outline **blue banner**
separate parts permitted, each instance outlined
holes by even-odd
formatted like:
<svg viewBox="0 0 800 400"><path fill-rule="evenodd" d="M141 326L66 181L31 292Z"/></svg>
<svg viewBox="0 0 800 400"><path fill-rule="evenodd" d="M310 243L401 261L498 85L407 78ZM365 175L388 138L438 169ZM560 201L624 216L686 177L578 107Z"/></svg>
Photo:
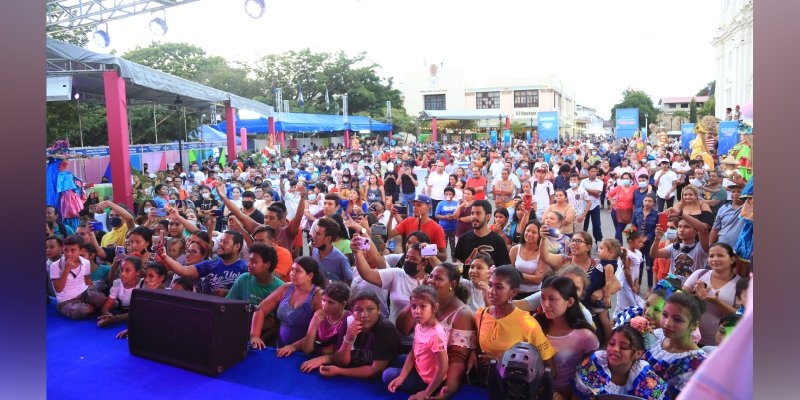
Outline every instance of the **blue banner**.
<svg viewBox="0 0 800 400"><path fill-rule="evenodd" d="M539 138L542 142L549 140L558 141L559 131L558 111L553 111L549 112L539 112L537 118L538 132Z"/></svg>
<svg viewBox="0 0 800 400"><path fill-rule="evenodd" d="M178 151L180 148L177 142L167 144L141 145L129 146L129 152L131 155L167 151ZM107 146L95 147L73 148L69 150L70 153L87 156L92 158L101 157L107 157L111 155ZM191 142L189 143L183 143L182 147L184 151L189 150L207 149L218 148L227 146L226 142Z"/></svg>
<svg viewBox="0 0 800 400"><path fill-rule="evenodd" d="M681 146L682 150L688 149L691 141L695 138L695 134L693 131L695 127L695 123L687 123L681 125Z"/></svg>
<svg viewBox="0 0 800 400"><path fill-rule="evenodd" d="M529 145L531 142L531 132L530 130L526 130L526 140Z"/></svg>
<svg viewBox="0 0 800 400"><path fill-rule="evenodd" d="M504 130L504 136L503 140L505 145L510 145L511 143L511 130Z"/></svg>
<svg viewBox="0 0 800 400"><path fill-rule="evenodd" d="M720 156L725 155L729 152L730 149L738 143L738 121L722 121L719 125L718 147L717 152Z"/></svg>
<svg viewBox="0 0 800 400"><path fill-rule="evenodd" d="M490 132L490 136L492 145L496 145L497 143L497 130L491 130Z"/></svg>
<svg viewBox="0 0 800 400"><path fill-rule="evenodd" d="M616 138L631 138L639 127L639 108L620 108L616 110Z"/></svg>

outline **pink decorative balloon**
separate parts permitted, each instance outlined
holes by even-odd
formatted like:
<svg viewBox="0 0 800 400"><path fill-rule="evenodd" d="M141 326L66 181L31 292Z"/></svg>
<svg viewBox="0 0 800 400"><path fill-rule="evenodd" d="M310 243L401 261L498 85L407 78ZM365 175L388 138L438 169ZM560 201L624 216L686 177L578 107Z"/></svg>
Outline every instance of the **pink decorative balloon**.
<svg viewBox="0 0 800 400"><path fill-rule="evenodd" d="M753 117L753 104L754 103L750 102L741 107L741 111L742 117L750 119L754 118Z"/></svg>

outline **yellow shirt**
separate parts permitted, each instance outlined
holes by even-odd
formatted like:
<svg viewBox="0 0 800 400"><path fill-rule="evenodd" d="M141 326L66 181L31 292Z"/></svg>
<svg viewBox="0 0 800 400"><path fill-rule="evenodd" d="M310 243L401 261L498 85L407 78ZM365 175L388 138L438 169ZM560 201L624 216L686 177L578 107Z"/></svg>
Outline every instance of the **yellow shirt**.
<svg viewBox="0 0 800 400"><path fill-rule="evenodd" d="M519 342L528 342L535 346L539 352L543 360L547 360L553 357L557 352L545 335L538 323L529 313L516 308L508 315L498 320L493 317L489 312L483 312L483 308L478 308L475 314L476 322L479 328L479 346L482 351L496 358L501 358L506 351Z"/></svg>
<svg viewBox="0 0 800 400"><path fill-rule="evenodd" d="M101 247L118 246L125 246L125 239L128 229L127 225L123 219L122 225L118 227L113 229L109 232L104 235L101 241Z"/></svg>

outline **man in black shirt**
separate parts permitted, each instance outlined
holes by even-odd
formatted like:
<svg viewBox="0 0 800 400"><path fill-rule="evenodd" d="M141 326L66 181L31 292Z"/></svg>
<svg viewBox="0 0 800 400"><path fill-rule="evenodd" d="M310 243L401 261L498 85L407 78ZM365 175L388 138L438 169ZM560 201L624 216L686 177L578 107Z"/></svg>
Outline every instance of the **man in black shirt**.
<svg viewBox="0 0 800 400"><path fill-rule="evenodd" d="M473 230L467 232L460 236L453 254L453 258L465 264L461 275L467 280L469 270L468 266L474 256L473 252L480 246L491 246L494 250L487 252L492 258L496 266L505 265L511 263L505 242L500 235L490 230L489 223L492 217L492 207L488 200L477 200L473 202L472 211L472 222Z"/></svg>
<svg viewBox="0 0 800 400"><path fill-rule="evenodd" d="M400 200L402 204L408 207L408 215L413 215L413 202L416 197L416 188L418 185L417 175L412 171L411 166L405 161L399 173L400 174L401 192Z"/></svg>
<svg viewBox="0 0 800 400"><path fill-rule="evenodd" d="M255 193L251 191L245 191L242 195L242 211L252 219L260 224L264 224L264 215L259 210L254 207L255 199Z"/></svg>

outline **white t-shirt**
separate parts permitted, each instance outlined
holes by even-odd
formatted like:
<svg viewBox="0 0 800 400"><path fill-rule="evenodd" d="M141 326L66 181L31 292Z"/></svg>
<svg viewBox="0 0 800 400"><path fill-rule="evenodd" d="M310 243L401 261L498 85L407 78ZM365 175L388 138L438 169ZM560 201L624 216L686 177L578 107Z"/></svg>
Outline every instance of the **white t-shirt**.
<svg viewBox="0 0 800 400"><path fill-rule="evenodd" d="M58 303L74 299L79 296L89 288L85 281L85 276L89 276L91 272L89 260L80 257L79 260L81 265L79 268L69 271L70 276L67 279L64 287L61 292L56 292L56 298ZM50 264L50 276L51 280L59 279L62 275L65 261L64 256L59 260Z"/></svg>
<svg viewBox="0 0 800 400"><path fill-rule="evenodd" d="M382 284L382 289L389 290L390 307L389 318L393 323L396 321L397 315L403 308L409 304L411 292L417 287L421 285L421 281L408 275L403 268L388 268L378 270Z"/></svg>
<svg viewBox="0 0 800 400"><path fill-rule="evenodd" d="M577 188L566 190L567 194L568 202L572 205L576 212L576 216L582 215L586 210L586 201L590 200L588 193L583 187L579 186Z"/></svg>
<svg viewBox="0 0 800 400"><path fill-rule="evenodd" d="M581 180L580 188L582 188L585 190L594 190L602 192L604 185L603 181L597 178L593 181L588 178ZM593 196L587 192L587 194L591 202L590 211L600 206L600 196Z"/></svg>
<svg viewBox="0 0 800 400"><path fill-rule="evenodd" d="M555 190L553 184L549 180L545 180L544 183L539 183L536 181L532 182L532 189L533 201L536 202L537 208L537 215L543 213L551 203L550 200L550 196L555 194Z"/></svg>
<svg viewBox="0 0 800 400"><path fill-rule="evenodd" d="M710 284L711 276L711 270L697 270L686 281L683 285L693 289L698 281L704 282L708 290L708 297L714 297L718 292L719 300L734 307L735 301L736 284L741 277L734 274L734 278L718 289L714 289ZM701 335L701 342L706 345L712 345L716 344L716 333L719 327L719 321L725 314L724 310L712 302L706 302L706 308L705 312L701 317L699 328Z"/></svg>
<svg viewBox="0 0 800 400"><path fill-rule="evenodd" d="M673 197L675 194L674 190L667 198L667 194L672 188L673 183L679 179L678 175L670 169L666 173L662 170L659 170L654 176L654 180L658 180L657 192L657 196L663 199L667 199Z"/></svg>
<svg viewBox="0 0 800 400"><path fill-rule="evenodd" d="M686 268L693 272L697 270L705 269L708 255L699 242L695 242L694 244L690 245L679 244L676 250L674 244L668 245L664 248L670 252L670 267L669 272L670 274L681 275L680 270Z"/></svg>
<svg viewBox="0 0 800 400"><path fill-rule="evenodd" d="M633 174L633 170L630 166L626 167L623 167L619 166L614 169L614 173L616 177L617 178L621 178L623 173L627 172Z"/></svg>
<svg viewBox="0 0 800 400"><path fill-rule="evenodd" d="M111 299L115 299L119 301L119 305L123 307L130 307L130 301L133 290L134 289L141 286L142 280L139 281L134 287L130 288L125 288L123 284L119 278L114 280L108 296Z"/></svg>
<svg viewBox="0 0 800 400"><path fill-rule="evenodd" d="M448 186L449 182L449 175L445 173L439 174L436 172L432 172L427 178L427 183L430 187L430 191L429 196L434 200L444 200L444 189Z"/></svg>

